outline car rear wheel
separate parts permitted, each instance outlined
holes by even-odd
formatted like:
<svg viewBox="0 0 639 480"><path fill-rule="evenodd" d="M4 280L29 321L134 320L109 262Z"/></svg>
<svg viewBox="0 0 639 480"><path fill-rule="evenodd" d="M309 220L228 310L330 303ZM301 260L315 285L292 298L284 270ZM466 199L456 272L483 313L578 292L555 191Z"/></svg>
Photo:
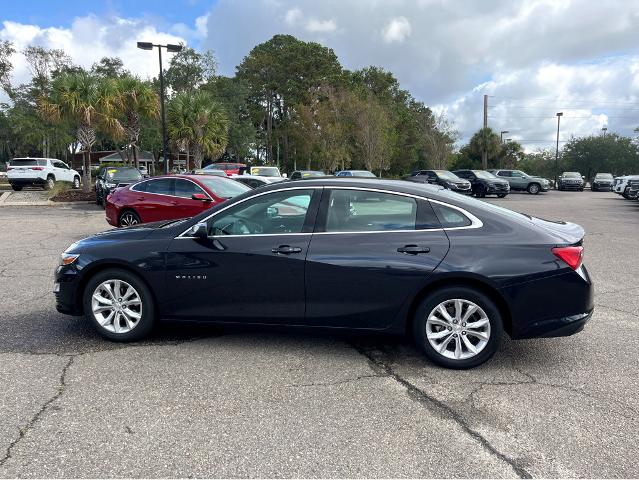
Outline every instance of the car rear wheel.
<svg viewBox="0 0 639 480"><path fill-rule="evenodd" d="M122 213L119 220L119 227L126 227L136 225L141 223L141 219L136 212L129 210Z"/></svg>
<svg viewBox="0 0 639 480"><path fill-rule="evenodd" d="M528 193L531 194L535 195L539 193L540 191L540 185L535 183L531 183L527 188Z"/></svg>
<svg viewBox="0 0 639 480"><path fill-rule="evenodd" d="M85 289L83 301L85 314L101 336L116 341L136 341L146 336L152 329L155 319L155 309L153 299L150 291L146 284L135 275L125 270L115 269L111 269L100 272L90 279Z"/></svg>
<svg viewBox="0 0 639 480"><path fill-rule="evenodd" d="M439 290L424 300L417 309L413 325L413 333L416 342L430 360L437 364L448 368L461 369L476 367L491 358L498 349L503 331L503 323L498 309L491 299L477 290L466 287L450 287Z"/></svg>
<svg viewBox="0 0 639 480"><path fill-rule="evenodd" d="M51 190L55 185L55 179L52 175L48 176L46 182L44 186L45 190Z"/></svg>

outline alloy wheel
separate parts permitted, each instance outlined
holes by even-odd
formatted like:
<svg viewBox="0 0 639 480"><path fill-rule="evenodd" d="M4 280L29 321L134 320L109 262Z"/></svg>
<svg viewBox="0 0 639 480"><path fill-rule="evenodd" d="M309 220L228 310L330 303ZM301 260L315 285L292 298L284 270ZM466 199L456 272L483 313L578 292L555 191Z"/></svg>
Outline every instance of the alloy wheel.
<svg viewBox="0 0 639 480"><path fill-rule="evenodd" d="M80 187L80 180L76 177L75 176L73 184L75 189L79 189Z"/></svg>
<svg viewBox="0 0 639 480"><path fill-rule="evenodd" d="M102 328L110 332L118 334L128 333L137 326L142 316L142 301L140 296L133 286L123 280L111 279L103 282L97 286L93 293L91 301L92 312L95 318Z"/></svg>
<svg viewBox="0 0 639 480"><path fill-rule="evenodd" d="M539 191L539 186L535 185L537 184L531 184L528 189L530 194L537 194Z"/></svg>
<svg viewBox="0 0 639 480"><path fill-rule="evenodd" d="M122 216L120 222L121 226L124 227L135 225L139 223L139 220L136 215L130 212L128 212L123 215Z"/></svg>
<svg viewBox="0 0 639 480"><path fill-rule="evenodd" d="M55 180L53 178L49 177L47 180L47 185L48 189L50 189L54 188L55 184Z"/></svg>
<svg viewBox="0 0 639 480"><path fill-rule="evenodd" d="M449 299L442 302L433 309L428 316L426 323L426 334L428 341L435 351L447 358L455 360L463 360L476 356L485 348L489 341L491 332L490 321L483 309L471 301L463 299Z"/></svg>

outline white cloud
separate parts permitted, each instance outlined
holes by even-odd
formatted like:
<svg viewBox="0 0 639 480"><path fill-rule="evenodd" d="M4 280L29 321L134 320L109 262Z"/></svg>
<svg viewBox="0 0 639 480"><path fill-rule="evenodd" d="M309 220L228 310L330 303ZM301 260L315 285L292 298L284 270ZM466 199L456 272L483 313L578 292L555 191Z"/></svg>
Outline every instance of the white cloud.
<svg viewBox="0 0 639 480"><path fill-rule="evenodd" d="M313 33L318 32L331 32L336 30L337 26L336 22L332 19L326 20L319 20L312 18L307 22L306 26L306 30Z"/></svg>
<svg viewBox="0 0 639 480"><path fill-rule="evenodd" d="M288 10L285 15L285 20L286 24L291 26L297 24L298 22L302 17L302 11L298 8L293 8L289 10Z"/></svg>
<svg viewBox="0 0 639 480"><path fill-rule="evenodd" d="M411 25L407 18L402 16L402 17L393 18L383 29L383 38L386 43L390 43L397 42L402 43L411 33Z"/></svg>

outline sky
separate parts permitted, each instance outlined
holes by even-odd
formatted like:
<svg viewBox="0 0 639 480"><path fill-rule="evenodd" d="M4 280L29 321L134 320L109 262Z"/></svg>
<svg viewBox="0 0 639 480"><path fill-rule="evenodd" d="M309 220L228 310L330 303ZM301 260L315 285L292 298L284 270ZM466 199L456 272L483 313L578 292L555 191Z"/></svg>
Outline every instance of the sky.
<svg viewBox="0 0 639 480"><path fill-rule="evenodd" d="M520 141L528 151L554 147L557 127L556 112L562 112L560 138L562 144L573 136L601 134L603 128L624 135L635 135L633 129L639 126L639 0L310 0L177 0L167 1L111 0L23 0L18 2L3 0L0 12L0 40L12 40L20 50L31 44L65 49L75 63L87 67L104 56L120 56L128 69L145 78L157 75L157 56L135 48L136 41L184 43L199 50L213 49L217 57L219 74L233 75L235 68L255 45L278 33L292 34L305 41L317 41L333 49L346 69L357 69L376 64L394 73L405 90L453 122L462 144L482 125L483 95L489 95L489 126L497 132L505 131L503 138ZM13 57L15 82L28 81L29 71L18 53Z"/></svg>

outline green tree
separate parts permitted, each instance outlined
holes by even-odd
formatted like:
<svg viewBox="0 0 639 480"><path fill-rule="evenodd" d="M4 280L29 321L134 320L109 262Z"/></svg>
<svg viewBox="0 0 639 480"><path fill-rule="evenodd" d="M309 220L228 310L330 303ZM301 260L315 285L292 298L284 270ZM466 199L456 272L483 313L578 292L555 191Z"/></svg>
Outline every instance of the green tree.
<svg viewBox="0 0 639 480"><path fill-rule="evenodd" d="M562 149L562 156L565 168L580 172L590 180L597 172L608 172L617 175L635 173L639 168L639 147L631 138L611 133L606 135L593 135L585 137L571 139Z"/></svg>
<svg viewBox="0 0 639 480"><path fill-rule="evenodd" d="M169 103L167 112L168 128L169 135L180 149L187 150L187 160L192 152L195 168L201 168L205 154L215 158L223 153L228 139L228 120L222 107L214 101L210 94L206 92L200 91L193 93L184 92L176 95Z"/></svg>
<svg viewBox="0 0 639 480"><path fill-rule="evenodd" d="M116 86L119 97L118 102L120 113L123 118L122 123L125 133L128 145L132 153L133 161L136 168L139 168L138 153L142 119L153 119L158 117L160 108L159 98L152 85L148 82L143 82L139 78L131 76L124 76L116 80Z"/></svg>
<svg viewBox="0 0 639 480"><path fill-rule="evenodd" d="M84 72L73 74L62 74L53 80L50 93L47 97L42 97L39 102L40 109L44 116L54 122L67 121L76 127L76 138L79 143L84 154L83 183L83 191L90 192L90 151L96 140L96 131L100 128L110 135L119 136L124 135L124 130L117 117L118 113L119 97L117 87L113 79L99 79L93 75Z"/></svg>
<svg viewBox="0 0 639 480"><path fill-rule="evenodd" d="M13 97L13 92L11 80L11 73L13 69L13 65L11 61L11 57L16 51L12 42L5 40L0 42L0 86L10 98Z"/></svg>
<svg viewBox="0 0 639 480"><path fill-rule="evenodd" d="M100 61L93 64L91 68L91 73L99 77L106 78L116 78L130 76L130 72L124 68L123 60L118 57L103 57Z"/></svg>
<svg viewBox="0 0 639 480"><path fill-rule="evenodd" d="M193 92L204 83L215 75L217 65L213 52L209 50L200 53L191 48L183 46L183 49L172 57L169 62L169 67L165 74L166 85L173 91L177 93L188 92Z"/></svg>
<svg viewBox="0 0 639 480"><path fill-rule="evenodd" d="M383 171L387 170L390 166L391 132L389 126L388 117L385 110L372 94L359 101L357 108L355 135L356 142L366 169L370 171L376 172L381 176Z"/></svg>

